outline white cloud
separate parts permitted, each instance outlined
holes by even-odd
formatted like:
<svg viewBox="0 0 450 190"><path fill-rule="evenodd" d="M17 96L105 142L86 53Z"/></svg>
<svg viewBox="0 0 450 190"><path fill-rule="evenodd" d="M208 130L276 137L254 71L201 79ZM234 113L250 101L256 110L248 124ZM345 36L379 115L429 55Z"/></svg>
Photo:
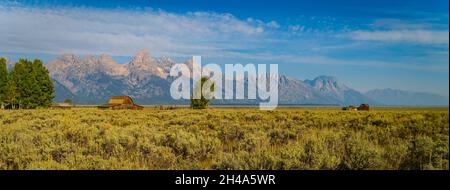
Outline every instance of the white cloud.
<svg viewBox="0 0 450 190"><path fill-rule="evenodd" d="M374 20L374 22L368 25L370 29L366 30L356 30L352 31L347 35L352 39L357 40L372 41L395 42L406 42L410 43L431 44L444 44L444 45L449 43L449 37L448 24L444 24L436 22L432 19L423 18L421 19L408 20L394 19L380 19Z"/></svg>
<svg viewBox="0 0 450 190"><path fill-rule="evenodd" d="M142 48L150 48L156 55L186 55L199 54L206 55L219 54L225 49L236 49L249 47L251 41L258 41L255 39L263 39L265 28L278 26L276 22L265 23L259 20L241 20L230 14L195 12L183 14L176 14L154 9L138 10L128 10L118 9L110 10L83 8L32 8L16 6L0 6L0 52L33 53L48 53L53 54L63 52L68 52L80 54L96 54L105 52L115 55L131 55Z"/></svg>
<svg viewBox="0 0 450 190"><path fill-rule="evenodd" d="M291 33L296 34L304 32L305 28L305 26L297 25L290 25L289 24L288 29Z"/></svg>
<svg viewBox="0 0 450 190"><path fill-rule="evenodd" d="M358 30L350 33L349 35L351 39L358 40L378 41L391 42L410 42L414 43L435 44L449 44L449 31L429 30L401 30L379 31L370 31Z"/></svg>
<svg viewBox="0 0 450 190"><path fill-rule="evenodd" d="M423 64L424 60L410 61L406 64L400 60L395 61L359 59L353 60L344 59L325 56L307 56L303 55L281 54L261 53L249 55L247 54L235 53L228 55L235 57L240 57L240 58L257 60L273 62L277 62L278 60L282 60L287 63L298 64L328 65L351 66L362 66L374 68L387 68L392 69L413 70L417 71L438 72L444 72L448 73L449 65L441 62Z"/></svg>
<svg viewBox="0 0 450 190"><path fill-rule="evenodd" d="M268 23L267 22L267 27L271 28L275 28L275 29L280 27L280 26L276 21L272 21Z"/></svg>

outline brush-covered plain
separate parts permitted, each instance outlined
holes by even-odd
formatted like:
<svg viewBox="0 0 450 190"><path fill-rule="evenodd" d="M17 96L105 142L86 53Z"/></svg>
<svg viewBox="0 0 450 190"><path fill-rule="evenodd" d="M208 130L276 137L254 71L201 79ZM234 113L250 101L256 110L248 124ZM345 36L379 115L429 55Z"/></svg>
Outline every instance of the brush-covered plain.
<svg viewBox="0 0 450 190"><path fill-rule="evenodd" d="M100 110L93 108L76 108L68 110L52 110L48 109L28 110L0 110L0 169L235 169L280 169L284 170L299 169L329 169L333 170L362 169L386 169L390 170L427 169L449 170L449 118L448 109L411 108L407 109L394 108L374 109L370 111L343 111L331 108L295 108L264 111L248 108L233 109L229 108L212 108L204 110L194 110L183 108L173 110L145 109L141 111L125 110Z"/></svg>

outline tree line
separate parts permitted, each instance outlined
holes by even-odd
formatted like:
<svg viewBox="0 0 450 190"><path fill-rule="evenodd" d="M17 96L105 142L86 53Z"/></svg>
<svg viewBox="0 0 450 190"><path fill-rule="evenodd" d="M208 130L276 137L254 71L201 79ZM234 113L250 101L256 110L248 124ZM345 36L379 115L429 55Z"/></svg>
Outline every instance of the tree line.
<svg viewBox="0 0 450 190"><path fill-rule="evenodd" d="M7 61L5 58L0 57L0 108L5 109L26 109L45 108L50 106L54 97L54 86L47 70L40 59L36 59L32 61L25 59L21 59L15 63L12 69L8 70Z"/></svg>

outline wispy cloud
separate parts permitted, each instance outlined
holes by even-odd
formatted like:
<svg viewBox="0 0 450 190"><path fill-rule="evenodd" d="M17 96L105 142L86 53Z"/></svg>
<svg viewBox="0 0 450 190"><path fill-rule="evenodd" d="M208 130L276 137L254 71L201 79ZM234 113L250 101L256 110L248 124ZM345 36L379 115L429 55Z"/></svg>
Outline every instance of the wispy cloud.
<svg viewBox="0 0 450 190"><path fill-rule="evenodd" d="M194 12L183 14L177 14L154 9L138 10L130 10L114 9L110 10L83 8L66 8L62 7L54 8L35 8L15 6L6 7L0 5L0 45L0 51L6 52L33 53L58 53L62 51L77 53L97 53L106 52L116 55L130 55L141 48L148 47L156 54L174 54L186 55L194 53L199 53L211 54L229 48L245 48L250 41L261 38L267 29L280 27L275 21L265 23L258 19L247 20L241 20L230 14L199 12Z"/></svg>
<svg viewBox="0 0 450 190"><path fill-rule="evenodd" d="M435 44L449 44L449 39L448 20L447 18L447 23L443 23L442 18L429 18L424 18L407 20L395 19L375 19L372 23L368 24L369 28L350 31L347 36L355 40L377 41L399 43L397 42L408 43Z"/></svg>
<svg viewBox="0 0 450 190"><path fill-rule="evenodd" d="M267 23L267 27L272 28L280 28L280 25L275 21L271 21Z"/></svg>
<svg viewBox="0 0 450 190"><path fill-rule="evenodd" d="M289 24L288 29L292 34L298 34L302 33L305 29L305 26L297 25L290 25Z"/></svg>
<svg viewBox="0 0 450 190"><path fill-rule="evenodd" d="M449 64L441 64L440 62L434 63L422 64L426 61L421 60L411 61L411 58L407 64L403 61L399 60L399 61L374 60L362 59L348 59L338 58L327 56L316 55L312 56L304 55L282 54L263 53L251 54L252 55L239 53L234 53L227 53L227 55L231 57L235 57L243 59L247 59L256 60L267 62L276 62L282 59L285 63L296 64L300 64L327 65L354 66L373 68L400 69L404 70L423 71L431 72L448 73L449 68Z"/></svg>
<svg viewBox="0 0 450 190"><path fill-rule="evenodd" d="M350 33L349 35L352 39L357 40L379 41L388 42L410 42L415 43L436 44L449 44L449 31L444 31L422 30L402 30L380 31L370 31L358 30Z"/></svg>

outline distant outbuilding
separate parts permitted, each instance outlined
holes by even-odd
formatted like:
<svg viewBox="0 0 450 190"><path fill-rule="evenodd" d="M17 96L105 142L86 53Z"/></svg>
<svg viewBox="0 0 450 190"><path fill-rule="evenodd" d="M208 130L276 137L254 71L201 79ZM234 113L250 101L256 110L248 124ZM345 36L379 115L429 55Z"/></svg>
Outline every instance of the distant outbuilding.
<svg viewBox="0 0 450 190"><path fill-rule="evenodd" d="M362 104L358 107L353 106L343 107L342 110L349 111L369 111L369 105L367 104Z"/></svg>
<svg viewBox="0 0 450 190"><path fill-rule="evenodd" d="M357 109L361 111L369 111L369 105L367 104L361 104Z"/></svg>
<svg viewBox="0 0 450 190"><path fill-rule="evenodd" d="M113 96L108 102L108 103L104 105L98 106L98 108L103 109L128 109L137 110L141 110L145 107L135 104L131 97L127 96Z"/></svg>

